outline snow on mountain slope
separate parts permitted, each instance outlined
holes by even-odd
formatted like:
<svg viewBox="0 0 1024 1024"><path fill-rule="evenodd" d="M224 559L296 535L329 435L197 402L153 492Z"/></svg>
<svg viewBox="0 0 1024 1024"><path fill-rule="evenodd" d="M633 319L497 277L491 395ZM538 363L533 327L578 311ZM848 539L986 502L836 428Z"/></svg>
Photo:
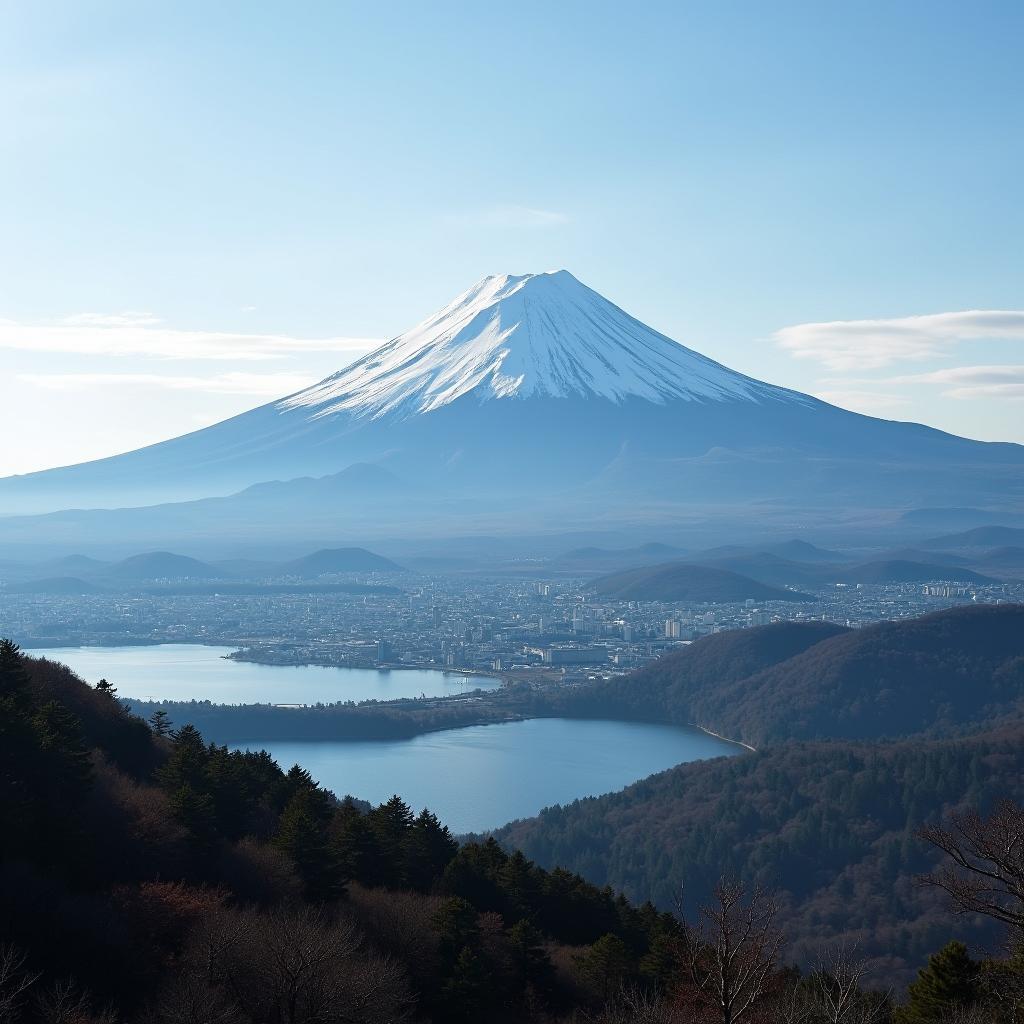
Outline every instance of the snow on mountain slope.
<svg viewBox="0 0 1024 1024"><path fill-rule="evenodd" d="M552 273L487 277L433 316L333 376L279 403L280 410L308 409L312 418L343 412L374 418L390 413L409 415L433 411L473 392L480 400L513 397L601 397L618 403L631 396L660 404L668 400L776 399L810 401L803 396L750 379L655 332L562 270Z"/></svg>

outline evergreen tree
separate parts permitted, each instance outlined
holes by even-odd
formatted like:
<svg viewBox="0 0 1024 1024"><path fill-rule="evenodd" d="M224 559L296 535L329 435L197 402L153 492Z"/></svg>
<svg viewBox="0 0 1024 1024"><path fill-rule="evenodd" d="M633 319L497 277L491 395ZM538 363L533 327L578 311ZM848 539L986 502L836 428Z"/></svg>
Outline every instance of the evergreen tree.
<svg viewBox="0 0 1024 1024"><path fill-rule="evenodd" d="M369 813L368 822L376 840L384 877L384 884L398 886L407 884L407 854L409 837L412 830L414 819L411 808L396 795Z"/></svg>
<svg viewBox="0 0 1024 1024"><path fill-rule="evenodd" d="M943 1020L954 1011L967 1007L976 1002L979 994L979 966L970 958L967 948L963 943L953 941L931 956L927 965L919 971L917 980L910 984L908 1002L897 1010L894 1018L897 1024L929 1024Z"/></svg>
<svg viewBox="0 0 1024 1024"><path fill-rule="evenodd" d="M304 788L297 790L282 813L274 843L291 858L303 883L305 898L312 902L325 902L336 898L344 892L344 881L341 862L330 840L328 829L332 812L327 796L322 790Z"/></svg>
<svg viewBox="0 0 1024 1024"><path fill-rule="evenodd" d="M424 809L411 825L407 834L405 845L405 864L404 873L407 884L423 892L429 891L433 883L443 872L458 850L458 846L447 827L441 824L435 815Z"/></svg>
<svg viewBox="0 0 1024 1024"><path fill-rule="evenodd" d="M149 719L150 726L154 734L160 737L165 737L171 734L172 728L171 722L167 711L163 709L158 709L152 713Z"/></svg>
<svg viewBox="0 0 1024 1024"><path fill-rule="evenodd" d="M99 692L104 694L112 699L115 698L117 692L117 688L105 678L101 678L96 685L95 689Z"/></svg>
<svg viewBox="0 0 1024 1024"><path fill-rule="evenodd" d="M628 976L630 969L630 960L626 945L619 936L609 933L601 937L583 953L575 958L577 969L581 977L602 1003L608 1002L619 990Z"/></svg>
<svg viewBox="0 0 1024 1024"><path fill-rule="evenodd" d="M197 791L188 782L184 782L168 796L172 815L188 832L190 844L197 855L208 856L219 840L215 806L209 794Z"/></svg>
<svg viewBox="0 0 1024 1024"><path fill-rule="evenodd" d="M452 970L442 989L443 1002L446 1011L445 1019L454 1022L475 1022L485 1019L484 1013L492 983L490 973L481 958L468 947L463 947L459 953Z"/></svg>
<svg viewBox="0 0 1024 1024"><path fill-rule="evenodd" d="M548 994L552 989L554 978L554 969L544 945L543 935L528 921L518 921L508 932L514 966L521 981L543 994Z"/></svg>

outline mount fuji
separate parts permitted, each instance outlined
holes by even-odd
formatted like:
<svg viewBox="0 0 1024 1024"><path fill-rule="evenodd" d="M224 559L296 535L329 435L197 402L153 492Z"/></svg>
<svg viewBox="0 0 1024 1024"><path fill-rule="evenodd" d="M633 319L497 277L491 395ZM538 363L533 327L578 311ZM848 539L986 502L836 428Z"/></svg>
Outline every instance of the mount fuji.
<svg viewBox="0 0 1024 1024"><path fill-rule="evenodd" d="M112 525L141 536L251 531L303 531L328 536L359 522L399 532L432 523L433 533L530 525L533 529L673 522L700 509L749 517L820 510L895 510L960 503L1010 509L1024 497L1024 446L967 440L916 424L887 421L846 411L803 394L748 378L647 327L565 272L487 277L412 329L310 388L199 431L112 458L0 480L0 540ZM69 508L118 510L38 515Z"/></svg>

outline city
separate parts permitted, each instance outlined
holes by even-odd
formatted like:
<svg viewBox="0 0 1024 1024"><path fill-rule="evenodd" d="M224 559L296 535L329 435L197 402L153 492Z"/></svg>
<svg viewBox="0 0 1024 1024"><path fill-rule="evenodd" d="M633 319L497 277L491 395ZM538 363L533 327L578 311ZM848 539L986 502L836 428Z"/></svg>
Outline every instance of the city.
<svg viewBox="0 0 1024 1024"><path fill-rule="evenodd" d="M584 577L546 579L538 576L412 575L406 573L335 576L332 583L291 588L164 584L129 592L65 596L22 594L0 588L0 613L10 633L26 648L196 643L238 648L232 658L266 664L435 669L491 675L520 682L566 683L625 674L703 635L785 621L823 620L855 628L878 621L903 619L962 605L1012 603L1024 601L1024 580L971 586L941 581L927 584L839 584L810 591L814 602L756 601L721 603L616 601L595 596Z"/></svg>

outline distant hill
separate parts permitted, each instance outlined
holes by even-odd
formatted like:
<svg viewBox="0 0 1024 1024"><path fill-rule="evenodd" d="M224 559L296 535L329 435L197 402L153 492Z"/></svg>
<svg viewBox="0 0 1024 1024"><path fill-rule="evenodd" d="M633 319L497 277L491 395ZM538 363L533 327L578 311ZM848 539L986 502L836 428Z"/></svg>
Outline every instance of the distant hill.
<svg viewBox="0 0 1024 1024"><path fill-rule="evenodd" d="M1024 528L993 525L991 526L982 526L962 532L936 537L924 542L925 546L940 549L956 549L981 548L1011 545L1024 545Z"/></svg>
<svg viewBox="0 0 1024 1024"><path fill-rule="evenodd" d="M874 561L905 561L929 564L939 564L953 566L966 566L974 564L974 560L949 552L940 553L912 547L904 547L886 551Z"/></svg>
<svg viewBox="0 0 1024 1024"><path fill-rule="evenodd" d="M556 562L584 569L589 568L632 567L661 563L674 559L680 559L685 555L685 551L667 544L652 542L632 548L620 549L608 549L597 547L584 547L571 550L556 558Z"/></svg>
<svg viewBox="0 0 1024 1024"><path fill-rule="evenodd" d="M861 564L842 571L838 577L841 582L878 584L885 583L910 583L936 581L949 581L980 584L999 582L993 578L960 566L928 564L918 562L899 560L885 560Z"/></svg>
<svg viewBox="0 0 1024 1024"><path fill-rule="evenodd" d="M31 580L11 585L8 590L13 593L28 594L77 596L102 592L102 588L78 578L74 577L54 577L36 580Z"/></svg>
<svg viewBox="0 0 1024 1024"><path fill-rule="evenodd" d="M401 567L391 560L360 547L348 547L320 550L298 559L280 565L277 570L286 575L292 575L307 578L313 578L328 574L371 571L388 572L398 572L403 571Z"/></svg>
<svg viewBox="0 0 1024 1024"><path fill-rule="evenodd" d="M771 586L727 570L706 566L683 563L671 563L638 568L603 576L590 585L601 596L622 600L724 602L742 601L748 598L756 600L809 601L814 599L808 595Z"/></svg>
<svg viewBox="0 0 1024 1024"><path fill-rule="evenodd" d="M214 579L224 577L224 572L209 564L190 557L164 551L157 551L134 555L104 569L104 575L120 581L137 581L161 579Z"/></svg>
<svg viewBox="0 0 1024 1024"><path fill-rule="evenodd" d="M838 572L828 564L801 562L783 558L776 554L742 548L716 548L693 559L697 563L745 576L771 586L818 586L827 581L835 582Z"/></svg>
<svg viewBox="0 0 1024 1024"><path fill-rule="evenodd" d="M758 547L760 551L797 562L842 562L847 560L846 556L837 551L820 548L808 542L796 539L786 542Z"/></svg>
<svg viewBox="0 0 1024 1024"><path fill-rule="evenodd" d="M981 605L943 611L916 619L880 623L856 631L821 623L785 623L707 636L631 675L567 695L563 702L576 714L695 724L758 747L791 739L808 740L835 738L866 740L922 734L952 734L965 727L1024 717L1024 605Z"/></svg>
<svg viewBox="0 0 1024 1024"><path fill-rule="evenodd" d="M975 564L990 568L997 572L1000 567L1011 568L1024 568L1024 547L1014 546L1005 546L987 551Z"/></svg>
<svg viewBox="0 0 1024 1024"><path fill-rule="evenodd" d="M79 554L73 554L49 561L36 568L45 568L54 575L72 575L87 576L96 575L104 572L110 567L111 563Z"/></svg>
<svg viewBox="0 0 1024 1024"><path fill-rule="evenodd" d="M747 552L742 549L720 549L704 554L712 557L699 560L703 564L736 573L772 586L820 587L842 582L875 584L917 582L944 580L971 583L998 582L991 578L957 565L928 563L897 559L887 559L852 565L829 562L796 562L768 552ZM732 551L727 555L720 552Z"/></svg>

